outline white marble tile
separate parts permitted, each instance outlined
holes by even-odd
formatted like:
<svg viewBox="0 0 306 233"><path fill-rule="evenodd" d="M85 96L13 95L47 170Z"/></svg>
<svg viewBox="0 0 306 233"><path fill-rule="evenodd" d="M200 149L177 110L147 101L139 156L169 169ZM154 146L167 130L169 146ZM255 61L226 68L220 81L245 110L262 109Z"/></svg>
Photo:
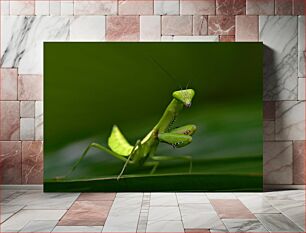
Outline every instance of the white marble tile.
<svg viewBox="0 0 306 233"><path fill-rule="evenodd" d="M116 197L113 203L113 207L135 207L140 208L142 203L142 199L143 197L142 195L140 196L118 198Z"/></svg>
<svg viewBox="0 0 306 233"><path fill-rule="evenodd" d="M292 184L293 180L292 169L293 169L292 146L292 142L290 141L288 142L265 142L264 145L264 183L267 184Z"/></svg>
<svg viewBox="0 0 306 233"><path fill-rule="evenodd" d="M0 12L2 16L7 15L9 15L10 11L10 1L8 0L3 0L5 1L0 1L1 7L1 12Z"/></svg>
<svg viewBox="0 0 306 233"><path fill-rule="evenodd" d="M72 233L79 232L85 233L90 232L95 232L93 233L101 232L103 228L103 226L56 226L53 230L52 232L58 233L59 232L74 232Z"/></svg>
<svg viewBox="0 0 306 233"><path fill-rule="evenodd" d="M43 102L41 101L36 101L35 104L35 140L43 140Z"/></svg>
<svg viewBox="0 0 306 233"><path fill-rule="evenodd" d="M116 194L116 198L128 198L126 197L133 198L141 198L141 200L144 194L139 192L138 193L136 192L119 192Z"/></svg>
<svg viewBox="0 0 306 233"><path fill-rule="evenodd" d="M276 103L276 119L275 124L276 140L305 140L305 102L297 101L280 101Z"/></svg>
<svg viewBox="0 0 306 233"><path fill-rule="evenodd" d="M5 232L16 231L18 231L22 229L29 221L36 220L58 220L63 216L66 211L67 210L22 210L17 213L11 217L1 225L1 230Z"/></svg>
<svg viewBox="0 0 306 233"><path fill-rule="evenodd" d="M210 203L208 199L204 193L193 195L191 194L177 193L177 199L179 204L188 203L206 203L206 204Z"/></svg>
<svg viewBox="0 0 306 233"><path fill-rule="evenodd" d="M46 16L50 15L50 2L47 0L36 0L35 3L35 15L48 15Z"/></svg>
<svg viewBox="0 0 306 233"><path fill-rule="evenodd" d="M74 2L70 0L68 1L64 0L62 1L61 2L61 15L64 16L69 15L73 15Z"/></svg>
<svg viewBox="0 0 306 233"><path fill-rule="evenodd" d="M264 100L297 100L297 41L297 16L260 16L259 19L260 30L259 37L261 42L262 40L265 46L264 57Z"/></svg>
<svg viewBox="0 0 306 233"><path fill-rule="evenodd" d="M70 40L75 41L104 41L105 39L105 16L76 16L71 20L70 29Z"/></svg>
<svg viewBox="0 0 306 233"><path fill-rule="evenodd" d="M179 208L177 205L176 207L172 206L161 206L163 207L157 206L153 206L149 208L149 212L148 221L152 221L171 220L181 220L181 217L180 213Z"/></svg>
<svg viewBox="0 0 306 233"><path fill-rule="evenodd" d="M69 39L69 27L70 17L36 16L29 17L17 16L4 16L1 21L1 35L2 33L1 42L1 54L3 63L2 67L18 67L19 74L42 74L43 56L43 41L64 41Z"/></svg>
<svg viewBox="0 0 306 233"><path fill-rule="evenodd" d="M34 140L35 136L34 138L34 118L21 118L20 121L20 139L23 140Z"/></svg>
<svg viewBox="0 0 306 233"><path fill-rule="evenodd" d="M179 0L155 0L154 3L154 14L157 15L179 15Z"/></svg>
<svg viewBox="0 0 306 233"><path fill-rule="evenodd" d="M305 54L305 16L298 16L298 77L305 78Z"/></svg>
<svg viewBox="0 0 306 233"><path fill-rule="evenodd" d="M206 193L206 195L208 198L209 199L236 199L236 196L232 193Z"/></svg>
<svg viewBox="0 0 306 233"><path fill-rule="evenodd" d="M239 198L242 203L253 213L280 213L279 211L274 208L273 207L269 202L262 197L250 196L252 197L241 197ZM259 230L258 232L260 232Z"/></svg>
<svg viewBox="0 0 306 233"><path fill-rule="evenodd" d="M274 141L275 139L275 121L265 121L263 122L264 130L264 140L267 141Z"/></svg>
<svg viewBox="0 0 306 233"><path fill-rule="evenodd" d="M150 221L148 222L146 232L171 232L180 233L184 233L184 230L183 225L181 221L166 221L162 220L164 221Z"/></svg>
<svg viewBox="0 0 306 233"><path fill-rule="evenodd" d="M159 16L140 16L140 41L159 41L161 38L161 17Z"/></svg>
<svg viewBox="0 0 306 233"><path fill-rule="evenodd" d="M1 204L0 209L1 209L1 213L0 217L1 221L0 221L1 223L5 221L13 215L19 211L25 206L23 205L15 205Z"/></svg>
<svg viewBox="0 0 306 233"><path fill-rule="evenodd" d="M305 95L306 84L305 83L305 78L298 78L298 100L306 100Z"/></svg>
<svg viewBox="0 0 306 233"><path fill-rule="evenodd" d="M254 220L236 219L222 219L223 222L229 231L230 232L269 232L258 220Z"/></svg>
<svg viewBox="0 0 306 233"><path fill-rule="evenodd" d="M220 229L223 224L222 224L220 219L210 204L181 204L180 207L183 223L185 229L190 229L194 228L199 229Z"/></svg>
<svg viewBox="0 0 306 233"><path fill-rule="evenodd" d="M269 192L263 194L264 197L268 200L290 200L301 201L305 201L305 190L291 190L287 191L283 191Z"/></svg>
<svg viewBox="0 0 306 233"><path fill-rule="evenodd" d="M167 42L175 41L190 42L196 41L201 42L217 42L219 41L219 37L217 36L163 36L162 35L161 40Z"/></svg>
<svg viewBox="0 0 306 233"><path fill-rule="evenodd" d="M98 1L100 0L94 1L87 1L83 0L81 1L74 1L74 15L115 15L117 14L118 6L118 2L115 0L108 0Z"/></svg>
<svg viewBox="0 0 306 233"><path fill-rule="evenodd" d="M57 220L34 220L30 221L22 228L20 232L51 232L54 228L58 222Z"/></svg>
<svg viewBox="0 0 306 233"><path fill-rule="evenodd" d="M1 202L6 199L12 195L17 191L15 190L4 190L2 189L0 193L1 195L0 196L0 200Z"/></svg>
<svg viewBox="0 0 306 233"><path fill-rule="evenodd" d="M61 14L61 1L56 1L50 0L50 15L53 16L60 16Z"/></svg>
<svg viewBox="0 0 306 233"><path fill-rule="evenodd" d="M30 210L38 209L42 209L46 210L51 209L65 210L69 208L77 198L79 195L79 193L43 193L40 191L32 191L24 194L14 199L7 203L7 204L16 205L27 205L23 208L26 209L32 209Z"/></svg>
<svg viewBox="0 0 306 233"><path fill-rule="evenodd" d="M20 117L32 118L34 117L35 109L35 102L33 101L20 101Z"/></svg>
<svg viewBox="0 0 306 233"><path fill-rule="evenodd" d="M35 7L35 1L33 0L10 0L10 15L34 15Z"/></svg>
<svg viewBox="0 0 306 233"><path fill-rule="evenodd" d="M272 232L302 232L302 229L300 228L290 220L288 218L281 214L256 214L256 216L261 223L263 224L266 229Z"/></svg>
<svg viewBox="0 0 306 233"><path fill-rule="evenodd" d="M150 206L178 206L177 198L176 197L175 193L152 193L151 196L150 202Z"/></svg>

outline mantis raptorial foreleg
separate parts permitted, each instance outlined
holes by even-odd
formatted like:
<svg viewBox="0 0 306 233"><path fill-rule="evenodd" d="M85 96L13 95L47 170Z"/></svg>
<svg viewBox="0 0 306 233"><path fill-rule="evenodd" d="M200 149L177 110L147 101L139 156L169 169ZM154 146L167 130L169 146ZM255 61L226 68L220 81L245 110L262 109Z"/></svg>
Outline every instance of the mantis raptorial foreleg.
<svg viewBox="0 0 306 233"><path fill-rule="evenodd" d="M95 148L105 152L121 160L126 162L127 160L126 158L122 156L117 154L105 147L97 143L91 143L85 150L79 160L75 163L70 172L68 175L74 171L87 154L88 152L91 148Z"/></svg>
<svg viewBox="0 0 306 233"><path fill-rule="evenodd" d="M191 173L192 169L192 157L187 155L181 155L179 156L152 156L151 159L157 161L161 161L178 160L185 160L189 161L189 173Z"/></svg>

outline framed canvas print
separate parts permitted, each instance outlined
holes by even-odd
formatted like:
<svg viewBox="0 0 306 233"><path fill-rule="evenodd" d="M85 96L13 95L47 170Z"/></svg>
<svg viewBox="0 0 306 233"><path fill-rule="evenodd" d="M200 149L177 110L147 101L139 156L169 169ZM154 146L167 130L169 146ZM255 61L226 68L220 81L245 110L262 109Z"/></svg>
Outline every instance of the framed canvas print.
<svg viewBox="0 0 306 233"><path fill-rule="evenodd" d="M203 43L167 42L163 43L79 42L45 42L44 47L44 190L51 192L80 191L213 191L262 191L262 140L262 65L263 47L262 43Z"/></svg>

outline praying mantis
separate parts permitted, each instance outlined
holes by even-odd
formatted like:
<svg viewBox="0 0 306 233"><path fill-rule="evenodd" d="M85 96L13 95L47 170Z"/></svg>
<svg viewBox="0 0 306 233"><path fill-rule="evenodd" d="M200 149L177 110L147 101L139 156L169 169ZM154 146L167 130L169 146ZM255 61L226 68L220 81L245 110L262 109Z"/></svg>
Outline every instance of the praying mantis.
<svg viewBox="0 0 306 233"><path fill-rule="evenodd" d="M172 94L173 99L167 107L161 118L149 133L141 140L137 140L134 146L129 143L116 125L113 126L111 134L108 139L108 144L109 148L106 147L97 143L93 143L89 144L78 161L73 166L71 172L73 172L84 158L92 147L93 148L103 151L116 158L124 162L123 168L117 177L118 181L128 165L132 165L140 167L152 167L150 174L153 174L156 170L160 162L172 160L184 160L189 162L189 171L191 174L192 166L192 157L188 155L168 156L156 155L157 148L160 142L169 144L175 148L185 147L192 142L192 136L196 130L196 126L192 124L187 125L172 129L170 128L179 113L185 108L190 108L195 92L192 88L183 90L174 91Z"/></svg>

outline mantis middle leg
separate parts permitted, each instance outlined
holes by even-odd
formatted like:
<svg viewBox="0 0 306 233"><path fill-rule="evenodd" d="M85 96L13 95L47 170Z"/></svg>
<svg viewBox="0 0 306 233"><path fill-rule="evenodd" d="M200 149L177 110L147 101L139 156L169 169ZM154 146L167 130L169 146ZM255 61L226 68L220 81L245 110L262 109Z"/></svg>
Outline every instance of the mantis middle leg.
<svg viewBox="0 0 306 233"><path fill-rule="evenodd" d="M161 161L178 160L185 160L189 161L189 173L191 173L192 169L192 157L187 155L181 155L179 156L152 156L151 159L157 161Z"/></svg>

